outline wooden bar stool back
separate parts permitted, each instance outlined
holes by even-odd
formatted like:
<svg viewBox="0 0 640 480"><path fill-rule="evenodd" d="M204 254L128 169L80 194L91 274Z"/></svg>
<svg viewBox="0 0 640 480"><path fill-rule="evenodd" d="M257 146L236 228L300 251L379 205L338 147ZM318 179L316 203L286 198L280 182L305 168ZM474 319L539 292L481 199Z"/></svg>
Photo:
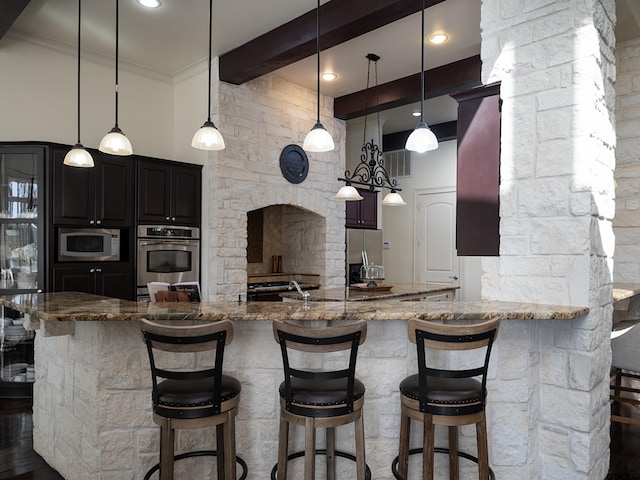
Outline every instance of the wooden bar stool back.
<svg viewBox="0 0 640 480"><path fill-rule="evenodd" d="M160 462L150 469L145 476L146 480L159 468L161 480L172 480L174 473L174 460L197 456L213 455L217 457L217 479L236 480L236 461L242 466L242 480L247 476L246 462L236 456L235 441L235 418L240 398L241 384L237 379L222 373L224 347L233 340L233 324L228 320L205 324L177 325L162 324L141 319L140 324L147 348L151 370L153 415L154 422L161 427ZM216 450L201 450L174 455L174 443L175 429L192 429L216 426ZM187 361L192 365L188 368L176 368L175 364L187 364L176 358L183 354L192 356L199 352L213 352L213 366L198 367L193 359Z"/></svg>
<svg viewBox="0 0 640 480"><path fill-rule="evenodd" d="M393 462L392 471L396 479L407 479L409 454L423 453L422 480L434 480L434 452L449 453L450 479L459 479L459 456L478 463L479 480L493 479L494 475L488 464L488 453L485 410L486 390L486 381L491 349L499 327L499 319L493 318L484 322L472 324L451 324L414 320L408 322L409 340L417 345L418 373L405 378L400 384L401 408L401 421L399 455ZM470 367L465 363L465 368L447 368L435 366L432 358L437 351L453 351L484 349L484 354L474 356L476 363ZM478 456L474 457L458 450L458 426L475 424ZM423 447L411 450L409 446L411 419L423 422ZM449 426L449 448L435 448L434 435L434 425Z"/></svg>
<svg viewBox="0 0 640 480"><path fill-rule="evenodd" d="M315 466L316 454L326 454L327 479L335 480L335 456L355 461L358 480L371 479L371 473L365 461L364 429L362 413L365 390L364 384L355 377L355 371L358 346L366 340L367 322L361 321L349 324L324 327L299 326L279 321L273 321L273 331L276 342L280 344L284 369L284 379L279 388L281 406L278 461L271 473L272 480L285 480L287 475L287 461L304 456L304 480L315 480ZM356 456L335 449L335 427L355 423L355 436ZM312 356L321 356L319 364L324 364L324 354L349 350L345 368L326 368L314 363L314 368L307 366L313 362ZM305 451L289 454L289 423L305 426ZM316 449L316 428L326 428L326 449ZM304 352L305 366L300 366L293 356L292 351Z"/></svg>

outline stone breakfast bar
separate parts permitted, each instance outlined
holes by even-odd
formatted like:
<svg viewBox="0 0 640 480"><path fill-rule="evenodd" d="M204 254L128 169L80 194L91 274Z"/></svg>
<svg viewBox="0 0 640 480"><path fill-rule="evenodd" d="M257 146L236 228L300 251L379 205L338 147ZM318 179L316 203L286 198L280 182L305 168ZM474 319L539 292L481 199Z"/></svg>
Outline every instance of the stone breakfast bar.
<svg viewBox="0 0 640 480"><path fill-rule="evenodd" d="M375 479L393 479L390 465L397 452L400 410L398 387L400 380L415 370L415 348L407 339L406 323L407 319L448 320L488 318L496 315L503 319L492 356L487 409L490 463L498 478L526 478L529 421L526 413L531 406L533 387L528 375L534 341L531 329L537 330L547 322L571 322L587 314L589 308L502 302L346 301L239 303L235 302L160 304L138 303L78 293L50 293L0 297L0 304L27 313L26 327L39 330L35 343L36 380L34 386L34 449L67 480L108 480L139 479L158 459L159 432L152 420L148 361L137 319L209 321L228 319L234 321L234 339L225 352L225 368L242 382L242 396L236 425L237 452L249 465L248 479L267 480L277 458L278 404L277 387L282 380L282 367L279 349L272 336L271 320L330 322L364 319L368 322L368 338L359 351L357 374L367 387L364 410L367 460ZM177 451L214 447L214 435L205 429L177 434ZM199 458L176 463L177 478L205 478L214 467L205 459ZM345 426L337 431L338 449L353 450L353 430ZM475 431L470 427L461 428L461 450L475 452ZM301 447L304 438L301 430L291 430L292 448ZM462 478L474 478L475 471L462 461ZM446 443L446 430L436 431L436 445ZM339 478L350 478L351 461L337 464L348 472ZM419 445L419 436L411 444Z"/></svg>

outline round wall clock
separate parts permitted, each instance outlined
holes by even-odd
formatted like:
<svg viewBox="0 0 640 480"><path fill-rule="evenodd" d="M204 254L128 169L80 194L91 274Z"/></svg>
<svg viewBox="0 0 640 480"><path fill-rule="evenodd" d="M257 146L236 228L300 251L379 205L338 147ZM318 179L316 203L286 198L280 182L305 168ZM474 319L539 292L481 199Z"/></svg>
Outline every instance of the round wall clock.
<svg viewBox="0 0 640 480"><path fill-rule="evenodd" d="M291 183L296 184L301 183L307 176L309 168L308 158L303 149L299 146L294 144L290 144L283 149L280 155L280 167L283 177Z"/></svg>

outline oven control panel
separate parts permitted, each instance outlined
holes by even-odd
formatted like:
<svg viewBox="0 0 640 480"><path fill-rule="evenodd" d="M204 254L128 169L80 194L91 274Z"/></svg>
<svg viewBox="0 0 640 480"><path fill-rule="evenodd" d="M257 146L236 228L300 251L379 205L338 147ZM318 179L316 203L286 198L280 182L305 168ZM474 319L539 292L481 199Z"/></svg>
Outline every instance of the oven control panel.
<svg viewBox="0 0 640 480"><path fill-rule="evenodd" d="M138 228L138 238L170 238L193 239L199 239L199 228L195 227L170 226L154 225L140 225Z"/></svg>

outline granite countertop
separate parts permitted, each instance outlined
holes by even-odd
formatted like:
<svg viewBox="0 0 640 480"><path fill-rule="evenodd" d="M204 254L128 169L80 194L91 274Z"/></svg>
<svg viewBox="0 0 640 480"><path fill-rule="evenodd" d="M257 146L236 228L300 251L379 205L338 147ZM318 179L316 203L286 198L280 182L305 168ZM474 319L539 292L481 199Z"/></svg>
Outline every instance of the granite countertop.
<svg viewBox="0 0 640 480"><path fill-rule="evenodd" d="M613 301L616 302L624 300L640 294L640 284L618 283L613 283Z"/></svg>
<svg viewBox="0 0 640 480"><path fill-rule="evenodd" d="M483 302L375 301L360 302L338 301L314 302L253 302L247 303L229 302L177 303L155 304L122 300L75 292L25 294L0 297L0 304L29 314L32 320L41 320L45 322L102 321L133 321L143 317L153 319L188 319L213 321L223 319L253 321L275 320L407 320L413 318L429 320L444 320L488 318L495 316L505 319L552 319L559 320L572 319L588 313L588 307L507 302Z"/></svg>
<svg viewBox="0 0 640 480"><path fill-rule="evenodd" d="M354 287L323 288L309 291L310 296L309 301L315 302L338 301L355 301L394 300L402 300L403 297L413 297L421 295L435 294L459 289L459 286L454 286L445 284L427 283L421 284L389 284L390 288L384 288L374 289ZM300 294L295 291L280 293L281 297L290 299L301 300ZM381 287L386 284L380 284Z"/></svg>

